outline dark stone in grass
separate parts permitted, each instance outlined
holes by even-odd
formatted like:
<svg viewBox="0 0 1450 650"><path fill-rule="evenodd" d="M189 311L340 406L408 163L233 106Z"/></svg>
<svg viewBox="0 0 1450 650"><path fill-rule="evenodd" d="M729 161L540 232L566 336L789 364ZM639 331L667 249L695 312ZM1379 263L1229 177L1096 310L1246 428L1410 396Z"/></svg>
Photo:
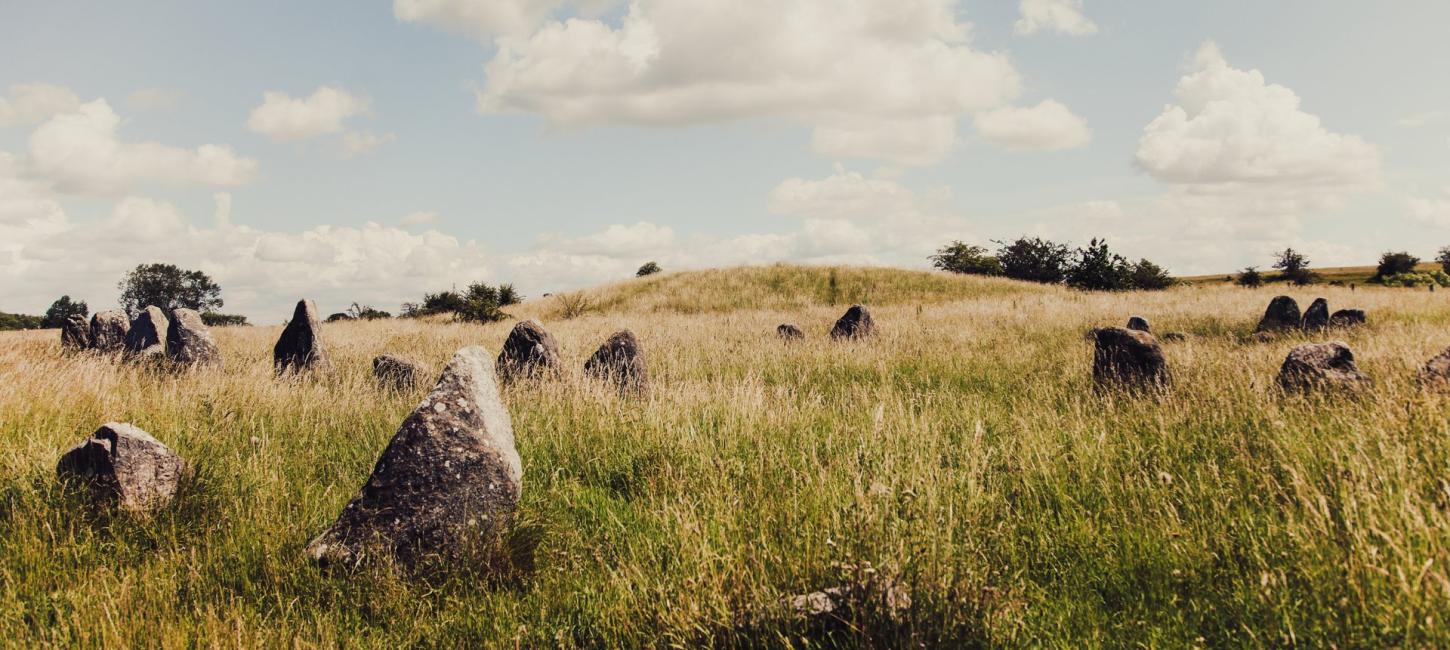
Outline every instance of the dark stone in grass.
<svg viewBox="0 0 1450 650"><path fill-rule="evenodd" d="M1302 328L1307 331L1318 331L1329 327L1330 317L1329 307L1327 299L1321 297L1316 299L1304 313L1302 321Z"/></svg>
<svg viewBox="0 0 1450 650"><path fill-rule="evenodd" d="M169 326L169 321L160 308L148 305L130 324L125 340L126 357L134 359L149 359L158 360L164 358L166 351L165 337Z"/></svg>
<svg viewBox="0 0 1450 650"><path fill-rule="evenodd" d="M373 374L380 388L402 391L411 390L416 387L424 372L420 363L410 359L390 354L381 354L372 360Z"/></svg>
<svg viewBox="0 0 1450 650"><path fill-rule="evenodd" d="M584 368L587 375L610 381L616 384L621 392L645 393L650 385L646 358L635 335L630 330L623 330L611 336L586 362Z"/></svg>
<svg viewBox="0 0 1450 650"><path fill-rule="evenodd" d="M1165 386L1171 381L1162 349L1151 333L1123 328L1104 328L1096 330L1093 375L1095 383L1101 387L1148 387L1153 388Z"/></svg>
<svg viewBox="0 0 1450 650"><path fill-rule="evenodd" d="M1272 299L1256 329L1260 332L1295 329L1300 328L1302 317L1297 303L1292 297L1280 295Z"/></svg>
<svg viewBox="0 0 1450 650"><path fill-rule="evenodd" d="M392 560L410 568L426 558L455 562L501 538L511 525L521 495L522 467L515 446L510 417L498 393L490 354L476 346L460 349L447 365L434 389L404 421L383 452L367 482L330 527L308 545L307 555L324 566L354 566L376 560Z"/></svg>
<svg viewBox="0 0 1450 650"><path fill-rule="evenodd" d="M127 511L144 512L164 505L174 498L187 466L174 452L141 429L126 423L107 423L61 457L56 470L60 478L84 483L88 486L94 499L100 502L114 503Z"/></svg>
<svg viewBox="0 0 1450 650"><path fill-rule="evenodd" d="M500 379L507 381L525 378L534 378L559 372L562 367L562 363L557 342L538 320L530 319L516 324L508 336L496 361L496 370Z"/></svg>
<svg viewBox="0 0 1450 650"><path fill-rule="evenodd" d="M868 309L864 305L857 304L850 307L845 313L834 325L830 333L831 339L858 339L872 336L875 332L875 326L874 321Z"/></svg>
<svg viewBox="0 0 1450 650"><path fill-rule="evenodd" d="M184 368L215 366L221 366L222 360L220 350L198 312L187 308L179 308L173 311L166 334L166 355L176 366Z"/></svg>
<svg viewBox="0 0 1450 650"><path fill-rule="evenodd" d="M1450 347L1443 351L1429 360L1421 369L1419 373L1419 380L1424 384L1443 386L1450 385Z"/></svg>
<svg viewBox="0 0 1450 650"><path fill-rule="evenodd" d="M1358 370L1353 353L1347 345L1341 342L1304 343L1292 349L1284 361L1278 375L1278 383L1286 390L1306 390L1320 388L1359 388L1369 384L1369 379Z"/></svg>
<svg viewBox="0 0 1450 650"><path fill-rule="evenodd" d="M800 328L793 324L779 324L776 330L778 337L785 340L799 340L804 338L804 333Z"/></svg>
<svg viewBox="0 0 1450 650"><path fill-rule="evenodd" d="M92 349L104 353L113 353L123 351L126 345L126 339L130 324L124 312L117 310L108 310L94 313L90 322L90 344Z"/></svg>
<svg viewBox="0 0 1450 650"><path fill-rule="evenodd" d="M892 572L875 570L870 564L841 564L834 567L841 577L841 585L785 598L780 603L792 615L821 622L846 623L851 621L874 620L899 624L905 621L912 604L910 590Z"/></svg>
<svg viewBox="0 0 1450 650"><path fill-rule="evenodd" d="M90 333L89 326L84 316L77 314L71 314L61 328L61 342L63 350L72 351L77 351L86 349L90 347Z"/></svg>
<svg viewBox="0 0 1450 650"><path fill-rule="evenodd" d="M331 369L330 360L322 340L320 323L317 316L317 308L312 301L304 299L297 303L292 318L284 329L274 347L274 370L279 374L310 372L325 372Z"/></svg>
<svg viewBox="0 0 1450 650"><path fill-rule="evenodd" d="M1343 309L1335 312L1329 319L1329 325L1333 327L1352 327L1367 324L1367 317L1365 311L1358 309Z"/></svg>
<svg viewBox="0 0 1450 650"><path fill-rule="evenodd" d="M1146 332L1151 332L1150 324L1145 318L1137 316L1131 316L1127 323L1126 328L1132 330Z"/></svg>
<svg viewBox="0 0 1450 650"><path fill-rule="evenodd" d="M1192 336L1184 332L1172 331L1163 333L1162 340L1166 342L1183 342L1188 341Z"/></svg>

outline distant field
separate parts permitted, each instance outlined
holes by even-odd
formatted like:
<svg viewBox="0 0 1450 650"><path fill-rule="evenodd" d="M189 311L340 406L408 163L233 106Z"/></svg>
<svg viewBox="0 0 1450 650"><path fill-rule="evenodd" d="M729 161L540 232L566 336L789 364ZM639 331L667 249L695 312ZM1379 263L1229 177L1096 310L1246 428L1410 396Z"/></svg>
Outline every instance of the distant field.
<svg viewBox="0 0 1450 650"><path fill-rule="evenodd" d="M495 584L464 571L421 584L383 573L325 573L304 559L302 550L362 484L390 436L427 389L397 396L377 391L368 372L373 355L390 351L421 359L435 372L459 346L482 344L495 353L512 323L483 326L399 320L324 325L337 372L330 380L287 384L272 378L270 352L279 327L214 329L227 361L225 369L178 377L60 351L56 331L0 333L0 637L18 646L679 647L1041 647L1447 647L1450 637L1450 395L1421 389L1411 378L1421 363L1450 344L1450 292L1277 286L1256 291L1209 284L1152 293L1088 294L1009 281L879 269L834 269L793 267L783 266L660 275L585 292L586 314L563 320L561 296L512 307L516 316L541 316L575 370L610 332L630 327L646 348L655 389L648 399L622 398L578 374L505 390L525 471L521 520L540 534L535 570L519 584ZM173 507L148 520L90 513L53 479L58 455L108 419L134 422L199 465L199 476ZM1362 396L1284 396L1271 387L1274 374L1299 335L1266 344L1247 342L1248 333L1276 293L1368 310L1370 326L1334 334L1351 345L1376 387ZM1090 382L1089 327L1122 323L1133 313L1194 338L1165 346L1176 387L1159 399L1097 393ZM836 626L816 626L777 605L783 597L866 580L865 564L910 592L910 606L897 613L873 600ZM825 332L853 299L871 302L881 333L874 341L832 343ZM773 332L781 321L800 324L808 340L783 344Z"/></svg>
<svg viewBox="0 0 1450 650"><path fill-rule="evenodd" d="M1340 282L1346 285L1351 284L1361 285L1367 283L1376 274L1376 266L1329 267L1312 269L1320 275L1320 283ZM1238 271L1231 273L1182 277L1180 281L1191 284L1203 284L1226 283L1231 284L1238 275ZM1260 272L1264 274L1266 281L1283 281L1275 271L1261 268ZM1417 271L1432 271L1442 268L1438 263L1421 263L1416 267Z"/></svg>

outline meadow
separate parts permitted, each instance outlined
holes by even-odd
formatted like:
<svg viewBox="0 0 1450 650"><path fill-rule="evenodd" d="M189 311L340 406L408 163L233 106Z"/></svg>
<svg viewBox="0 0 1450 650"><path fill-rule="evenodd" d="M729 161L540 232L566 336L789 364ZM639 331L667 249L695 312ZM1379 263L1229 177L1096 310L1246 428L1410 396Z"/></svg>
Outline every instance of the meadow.
<svg viewBox="0 0 1450 650"><path fill-rule="evenodd" d="M17 646L926 647L1446 647L1450 637L1450 396L1415 383L1418 366L1450 344L1450 293L1376 288L1187 286L1154 293L1085 293L1009 281L896 270L775 266L660 275L508 308L516 318L539 317L559 341L571 374L505 388L525 475L515 546L531 551L533 564L506 572L467 567L419 581L386 570L322 571L301 553L362 484L390 436L431 385L401 395L378 390L369 372L372 357L387 351L417 358L436 372L458 347L479 344L496 354L512 323L473 325L421 319L326 324L323 328L336 373L320 381L280 381L272 375L271 348L281 327L214 328L227 366L179 376L60 350L56 331L0 334L0 643ZM172 506L148 518L96 510L54 478L59 455L107 420L136 423L195 464L197 473ZM1091 385L1089 327L1122 324L1133 314L1192 338L1163 345L1176 383L1162 396L1098 393ZM1278 366L1295 342L1344 339L1376 385L1362 394L1284 395L1273 386ZM1325 336L1291 335L1266 344L1248 338L1269 299L1279 292L1368 311L1370 325ZM584 377L579 366L610 333L631 328L644 344L654 385L648 397L624 397ZM780 605L781 598L845 584L870 591L888 583L910 593L910 606L898 610L873 597L830 624L801 617ZM870 304L880 333L865 342L831 342L825 332L853 300ZM784 321L803 327L806 341L781 342L773 330ZM590 309L566 319L562 304L580 297Z"/></svg>

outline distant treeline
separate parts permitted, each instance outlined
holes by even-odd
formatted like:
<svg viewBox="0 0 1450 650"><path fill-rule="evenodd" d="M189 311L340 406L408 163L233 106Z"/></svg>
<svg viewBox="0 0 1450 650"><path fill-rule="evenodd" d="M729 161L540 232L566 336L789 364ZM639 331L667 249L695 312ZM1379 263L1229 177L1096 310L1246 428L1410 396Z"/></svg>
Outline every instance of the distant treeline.
<svg viewBox="0 0 1450 650"><path fill-rule="evenodd" d="M994 241L999 246L994 254L983 247L955 241L941 248L930 258L935 268L956 273L1002 277L1048 284L1063 284L1081 290L1109 291L1166 289L1176 282L1164 268L1146 259L1134 262L1109 250L1106 240L1094 239L1086 246L1077 249L1041 238L1024 236L1010 242Z"/></svg>

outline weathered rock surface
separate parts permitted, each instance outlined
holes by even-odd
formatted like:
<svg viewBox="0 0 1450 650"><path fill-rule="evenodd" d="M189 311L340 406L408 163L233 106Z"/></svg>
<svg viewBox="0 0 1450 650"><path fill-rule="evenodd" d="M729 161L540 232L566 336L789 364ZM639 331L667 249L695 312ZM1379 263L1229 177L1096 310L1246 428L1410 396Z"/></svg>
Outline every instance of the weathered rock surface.
<svg viewBox="0 0 1450 650"><path fill-rule="evenodd" d="M1302 316L1298 304L1291 296L1276 296L1270 303L1256 329L1260 332L1294 329L1301 327Z"/></svg>
<svg viewBox="0 0 1450 650"><path fill-rule="evenodd" d="M1097 385L1104 387L1161 387L1167 385L1171 380L1163 353L1157 341L1150 333L1122 328L1102 328L1096 330L1093 378Z"/></svg>
<svg viewBox="0 0 1450 650"><path fill-rule="evenodd" d="M1302 323L1302 328L1308 331L1316 331L1325 329L1329 326L1330 318L1330 313L1327 299L1323 298L1317 298L1303 314Z"/></svg>
<svg viewBox="0 0 1450 650"><path fill-rule="evenodd" d="M1193 337L1185 332L1171 331L1163 334L1162 340L1166 342L1184 342L1189 340Z"/></svg>
<svg viewBox="0 0 1450 650"><path fill-rule="evenodd" d="M116 504L126 510L144 512L164 505L174 497L186 470L186 464L173 451L144 431L132 425L123 423L107 423L62 456L57 466L57 475L63 479L87 483L95 500Z"/></svg>
<svg viewBox="0 0 1450 650"><path fill-rule="evenodd" d="M798 340L804 338L804 333L800 328L793 324L779 324L776 331L779 338L787 340Z"/></svg>
<svg viewBox="0 0 1450 650"><path fill-rule="evenodd" d="M1441 385L1450 385L1450 347L1443 351L1429 360L1421 369L1419 373L1419 378L1422 383Z"/></svg>
<svg viewBox="0 0 1450 650"><path fill-rule="evenodd" d="M496 371L501 379L508 381L525 378L535 378L545 375L559 372L562 368L562 363L557 342L538 320L532 319L515 324L505 342L496 362Z"/></svg>
<svg viewBox="0 0 1450 650"><path fill-rule="evenodd" d="M119 352L125 349L130 322L125 313L118 310L107 310L93 314L90 323L90 340L91 348L100 352L109 353Z"/></svg>
<svg viewBox="0 0 1450 650"><path fill-rule="evenodd" d="M61 328L61 340L62 348L69 351L83 350L90 347L90 331L89 326L84 316L77 314L71 314Z"/></svg>
<svg viewBox="0 0 1450 650"><path fill-rule="evenodd" d="M161 309L154 306L147 306L130 324L125 341L125 349L127 357L138 359L162 359L167 351L165 339L169 326L169 321Z"/></svg>
<svg viewBox="0 0 1450 650"><path fill-rule="evenodd" d="M1126 328L1132 330L1146 332L1151 332L1151 328L1149 322L1145 318L1137 316L1131 316L1127 323Z"/></svg>
<svg viewBox="0 0 1450 650"><path fill-rule="evenodd" d="M857 304L850 307L847 311L835 324L830 333L831 339L856 339L872 336L875 332L875 326L874 321L868 309L864 305Z"/></svg>
<svg viewBox="0 0 1450 650"><path fill-rule="evenodd" d="M403 391L414 389L422 379L425 372L421 364L411 359L391 354L381 354L372 360L373 375L381 388Z"/></svg>
<svg viewBox="0 0 1450 650"><path fill-rule="evenodd" d="M487 350L477 346L460 349L445 368L435 388L404 421L383 452L366 484L342 511L335 523L310 543L306 554L323 565L356 565L371 559L389 557L408 567L427 557L450 559L462 556L506 532L519 502L522 485L522 467L515 446L509 413L500 399Z"/></svg>
<svg viewBox="0 0 1450 650"><path fill-rule="evenodd" d="M188 308L179 308L173 311L166 334L166 355L175 364L182 367L197 367L218 366L222 365L222 357L218 346L198 312Z"/></svg>
<svg viewBox="0 0 1450 650"><path fill-rule="evenodd" d="M1367 324L1367 317L1365 311L1358 309L1343 309L1337 311L1330 317L1329 324L1333 327L1350 327Z"/></svg>
<svg viewBox="0 0 1450 650"><path fill-rule="evenodd" d="M867 564L860 566L848 564L837 566L843 577L842 585L785 598L780 602L789 612L800 617L841 622L870 618L897 623L903 622L912 605L911 591L890 572L879 571Z"/></svg>
<svg viewBox="0 0 1450 650"><path fill-rule="evenodd" d="M1358 370L1352 351L1345 343L1339 342L1301 344L1292 349L1282 364L1278 377L1279 385L1287 390L1305 390L1317 388L1358 388L1369 384L1369 379Z"/></svg>
<svg viewBox="0 0 1450 650"><path fill-rule="evenodd" d="M611 336L586 362L584 367L586 374L615 383L621 392L643 393L649 389L649 376L645 354L634 334L628 330L623 330Z"/></svg>
<svg viewBox="0 0 1450 650"><path fill-rule="evenodd" d="M317 316L317 308L311 300L302 299L297 303L293 316L283 331L274 347L274 369L279 374L310 372L328 372L331 368L330 360L323 343L321 325Z"/></svg>

